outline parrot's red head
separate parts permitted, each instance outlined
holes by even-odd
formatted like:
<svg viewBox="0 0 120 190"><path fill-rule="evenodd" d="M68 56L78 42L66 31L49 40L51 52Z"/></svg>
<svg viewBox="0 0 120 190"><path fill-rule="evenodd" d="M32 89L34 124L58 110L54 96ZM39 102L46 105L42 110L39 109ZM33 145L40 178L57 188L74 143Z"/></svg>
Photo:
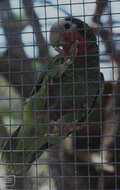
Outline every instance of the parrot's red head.
<svg viewBox="0 0 120 190"><path fill-rule="evenodd" d="M83 58L86 53L87 55L93 52L96 49L92 48L91 44L96 43L96 38L93 32L89 26L81 21L72 17L67 17L64 19L58 20L60 21L56 23L51 27L50 36L50 41L51 45L55 48L55 50L62 54L64 56L75 56L77 61L79 61Z"/></svg>

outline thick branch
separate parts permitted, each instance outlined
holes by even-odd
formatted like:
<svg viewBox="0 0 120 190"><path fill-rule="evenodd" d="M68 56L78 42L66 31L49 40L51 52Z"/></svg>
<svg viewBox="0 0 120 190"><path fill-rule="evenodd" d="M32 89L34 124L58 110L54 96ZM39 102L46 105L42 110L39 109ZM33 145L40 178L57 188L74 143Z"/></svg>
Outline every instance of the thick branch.
<svg viewBox="0 0 120 190"><path fill-rule="evenodd" d="M5 52L1 58L0 56L0 71L3 76L8 80L9 84L13 86L18 90L19 94L23 97L29 97L29 96L31 92L32 86L33 88L34 78L35 74L36 74L31 65L31 62L34 60L32 59L25 58L21 60L20 56L19 56L15 54L11 54L11 57L8 56L8 50L6 53Z"/></svg>

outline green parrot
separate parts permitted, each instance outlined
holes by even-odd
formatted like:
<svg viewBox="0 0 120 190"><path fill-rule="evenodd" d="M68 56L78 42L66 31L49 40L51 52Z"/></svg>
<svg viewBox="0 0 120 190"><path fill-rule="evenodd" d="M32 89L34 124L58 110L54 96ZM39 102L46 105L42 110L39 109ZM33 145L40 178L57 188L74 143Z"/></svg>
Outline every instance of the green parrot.
<svg viewBox="0 0 120 190"><path fill-rule="evenodd" d="M48 65L48 69L41 74L39 79L32 92L30 98L26 102L24 106L24 114L23 123L14 133L11 138L4 147L4 151L2 155L2 159L8 163L7 170L15 174L18 174L29 169L33 161L41 155L45 149L49 148L49 146L55 144L66 137L77 126L81 124L81 122L87 122L91 112L95 111L95 106L97 102L97 97L101 94L104 82L103 76L100 71L99 62L99 55L98 46L96 42L96 38L91 28L86 24L79 20L72 17L67 17L60 20L51 27L50 36L50 43L60 54L54 58Z"/></svg>
<svg viewBox="0 0 120 190"><path fill-rule="evenodd" d="M53 110L51 113L48 102L52 100L48 100L48 87L51 86L51 92L54 91L53 81L57 81L67 67L66 61L64 59L61 55L56 55L50 63L48 67L45 71L41 73L39 79L33 88L33 89L29 98L25 101L24 106L24 121L12 135L9 139L7 143L5 144L3 153L2 154L2 160L8 162L8 167L6 164L6 168L8 172L9 173L16 174L16 175L22 172L22 173L29 169L31 165L32 162L42 154L44 150L48 148L51 144L56 144L59 140L58 136L55 139L56 130L55 128L50 121L50 117L54 122L58 117Z"/></svg>

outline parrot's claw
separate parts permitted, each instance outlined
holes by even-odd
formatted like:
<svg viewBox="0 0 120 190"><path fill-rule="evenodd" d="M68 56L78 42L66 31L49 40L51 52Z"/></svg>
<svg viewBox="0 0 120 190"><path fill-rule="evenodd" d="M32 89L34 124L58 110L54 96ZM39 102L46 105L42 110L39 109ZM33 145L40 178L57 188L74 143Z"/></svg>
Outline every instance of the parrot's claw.
<svg viewBox="0 0 120 190"><path fill-rule="evenodd" d="M52 137L54 133L54 135L55 136L59 136L60 135L59 131L58 127L59 129L58 124L58 122L56 121L51 121L50 124L52 127L54 132L52 135Z"/></svg>
<svg viewBox="0 0 120 190"><path fill-rule="evenodd" d="M60 65L60 71L62 75L65 71L66 71L70 64L71 65L73 63L74 59L77 54L78 50L77 45L78 45L78 41L77 39L71 48L72 57L70 58L65 58L65 59L64 63ZM56 47L55 50L59 52L59 53L65 57L64 55L64 51L61 45L60 47Z"/></svg>
<svg viewBox="0 0 120 190"><path fill-rule="evenodd" d="M64 51L62 46L57 47L53 48L58 52L63 56L64 56Z"/></svg>
<svg viewBox="0 0 120 190"><path fill-rule="evenodd" d="M65 60L64 65L68 66L72 64L72 60L69 58Z"/></svg>
<svg viewBox="0 0 120 190"><path fill-rule="evenodd" d="M77 40L75 40L70 49L70 55L71 53L72 57L75 57L77 55L78 51L78 47L77 47L79 43L79 41ZM64 48L61 44L61 46L56 46L53 48L63 56L66 57L64 50ZM72 61L72 60L71 59L71 61Z"/></svg>
<svg viewBox="0 0 120 190"><path fill-rule="evenodd" d="M77 40L76 39L74 43L71 47L71 50L70 51L72 56L70 57L72 58L68 58L65 60L65 64L70 65L74 62L74 60L77 55L78 51L78 46L77 48L79 41Z"/></svg>
<svg viewBox="0 0 120 190"><path fill-rule="evenodd" d="M70 64L71 65L72 64L72 60L68 58L68 59L65 60L64 63L60 65L60 71L61 75L66 71Z"/></svg>
<svg viewBox="0 0 120 190"><path fill-rule="evenodd" d="M49 137L55 136L59 136L55 133L49 133L51 134L47 134L43 135L48 137L51 136Z"/></svg>
<svg viewBox="0 0 120 190"><path fill-rule="evenodd" d="M54 133L56 136L67 135L74 131L75 130L77 130L79 128L78 123L78 121L76 120L68 123L64 122L64 118L61 118L56 121L51 121L50 125L51 124L52 125L54 132Z"/></svg>
<svg viewBox="0 0 120 190"><path fill-rule="evenodd" d="M66 60L66 57L64 63L60 65L60 73L63 74L66 70L71 63L72 65L72 62L70 58L67 58ZM63 47L61 46L57 47L55 47L55 50L60 53L63 57L65 57Z"/></svg>

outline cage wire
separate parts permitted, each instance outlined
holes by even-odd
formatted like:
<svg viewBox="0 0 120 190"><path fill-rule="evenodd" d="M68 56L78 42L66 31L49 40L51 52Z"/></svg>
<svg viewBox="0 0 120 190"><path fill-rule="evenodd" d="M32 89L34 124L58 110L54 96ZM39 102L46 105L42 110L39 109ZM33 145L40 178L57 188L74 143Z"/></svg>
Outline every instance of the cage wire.
<svg viewBox="0 0 120 190"><path fill-rule="evenodd" d="M0 2L0 69L1 73L0 78L0 145L1 149L0 158L0 190L8 189L43 190L87 190L104 189L109 190L120 189L120 166L119 161L120 157L119 150L120 140L119 136L120 100L120 87L119 83L120 77L119 67L120 59L120 14L119 9L120 5L120 1L116 0L5 0Z"/></svg>

